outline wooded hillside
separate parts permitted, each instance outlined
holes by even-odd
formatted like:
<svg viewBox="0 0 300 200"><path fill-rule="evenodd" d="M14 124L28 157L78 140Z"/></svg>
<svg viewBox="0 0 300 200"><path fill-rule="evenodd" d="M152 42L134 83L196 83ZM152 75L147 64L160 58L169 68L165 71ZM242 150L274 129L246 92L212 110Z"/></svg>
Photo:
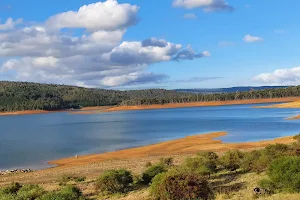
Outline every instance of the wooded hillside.
<svg viewBox="0 0 300 200"><path fill-rule="evenodd" d="M28 110L53 110L64 109L81 106L85 107L92 106L128 105L144 105L155 104L178 103L205 101L221 101L232 100L253 99L270 98L293 97L300 96L300 86L261 90L254 90L242 92L211 94L198 94L177 92L172 90L158 89L136 90L125 91L98 89L92 89L72 86L49 84L30 83L24 82L12 82L2 81L0 84L0 112Z"/></svg>

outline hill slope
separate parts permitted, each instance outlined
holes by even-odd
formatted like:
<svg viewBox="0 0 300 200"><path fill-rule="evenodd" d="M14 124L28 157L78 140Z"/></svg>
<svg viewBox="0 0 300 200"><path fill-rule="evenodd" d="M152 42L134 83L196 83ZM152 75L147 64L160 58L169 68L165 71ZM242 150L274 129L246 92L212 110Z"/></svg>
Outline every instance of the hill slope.
<svg viewBox="0 0 300 200"><path fill-rule="evenodd" d="M213 101L224 101L233 100L254 99L271 98L292 97L296 97L300 96L300 86L293 87L258 90L254 90L242 92L208 94L198 94L173 91L174 90L156 89L140 90L122 91L116 90L94 89L62 85L19 82L12 82L2 81L0 84L0 112L18 111L27 110L55 110L73 108L94 106L129 105L146 105L155 104L178 103Z"/></svg>

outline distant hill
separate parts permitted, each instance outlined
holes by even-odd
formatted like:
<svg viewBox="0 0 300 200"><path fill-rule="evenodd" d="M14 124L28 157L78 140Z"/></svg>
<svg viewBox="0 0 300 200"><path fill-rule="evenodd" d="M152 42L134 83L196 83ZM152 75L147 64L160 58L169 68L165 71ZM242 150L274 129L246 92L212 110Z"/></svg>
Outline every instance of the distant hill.
<svg viewBox="0 0 300 200"><path fill-rule="evenodd" d="M212 88L194 89L175 89L175 91L180 92L192 93L201 94L206 94L223 93L242 92L246 91L255 90L262 90L269 89L284 88L289 86L262 86L256 87L246 86L242 86L244 87L239 87L221 88Z"/></svg>
<svg viewBox="0 0 300 200"><path fill-rule="evenodd" d="M135 90L125 91L113 90L95 89L71 86L50 84L46 84L22 82L14 82L0 81L0 112L4 112L30 110L56 110L94 106L105 106L122 105L126 106L137 105L165 104L170 103L182 103L193 102L216 101L242 100L247 99L279 98L286 97L293 97L300 96L300 86L289 87L285 88L279 87L261 87L257 88L249 87L241 87L222 89L212 89L208 90L204 89L173 90L157 89Z"/></svg>

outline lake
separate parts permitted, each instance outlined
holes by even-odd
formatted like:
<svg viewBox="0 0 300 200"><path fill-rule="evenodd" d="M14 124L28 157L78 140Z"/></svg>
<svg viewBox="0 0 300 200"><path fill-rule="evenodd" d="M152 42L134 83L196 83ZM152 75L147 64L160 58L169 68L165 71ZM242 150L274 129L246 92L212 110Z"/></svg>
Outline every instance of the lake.
<svg viewBox="0 0 300 200"><path fill-rule="evenodd" d="M47 161L61 158L94 153L99 153L140 146L183 137L191 135L219 131L226 131L230 134L221 138L224 142L256 141L297 134L300 132L300 120L285 120L284 118L290 117L299 114L299 109L256 109L251 105L234 105L232 106L203 107L150 110L112 112L108 113L85 115L75 115L62 112L48 114L9 116L0 116L0 170L15 168L25 168L38 169L48 167Z"/></svg>

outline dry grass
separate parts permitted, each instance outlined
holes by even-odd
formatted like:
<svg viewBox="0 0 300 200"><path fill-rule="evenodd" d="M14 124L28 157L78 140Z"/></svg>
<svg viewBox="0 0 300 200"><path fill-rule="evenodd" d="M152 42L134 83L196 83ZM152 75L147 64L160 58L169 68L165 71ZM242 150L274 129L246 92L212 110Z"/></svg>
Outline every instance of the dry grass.
<svg viewBox="0 0 300 200"><path fill-rule="evenodd" d="M258 182L267 176L264 174L249 173L245 174L241 173L241 170L236 172L221 172L211 177L211 184L216 195L216 200L232 199L233 200L253 200L254 197L252 192L254 188L258 186ZM78 183L73 181L68 182L68 184L72 184L77 186L82 190L84 195L91 199L98 200L114 200L118 199L123 200L152 200L149 191L148 187L141 188L137 190L132 191L127 194L123 195L116 195L109 197L104 197L100 195L95 189L94 183L96 178L99 174L97 172L97 175L90 177L83 182ZM157 157L152 157L151 159L135 160L133 161L133 165L138 165L139 167L134 169L132 165L125 165L124 167L124 163L120 163L112 162L112 166L106 162L107 167L111 167L120 168L122 167L133 171L134 174L139 174L145 169L145 165L149 160L153 162L158 162L159 158ZM263 196L256 199L274 200L272 199L285 200L296 200L300 199L300 194L286 194L282 193L280 194L276 194L269 196ZM53 174L54 180L45 182L40 184L45 190L50 191L57 190L62 186L59 186L59 182L57 182L58 176ZM183 157L181 156L175 156L174 159L176 166L183 162L183 160L187 155Z"/></svg>

